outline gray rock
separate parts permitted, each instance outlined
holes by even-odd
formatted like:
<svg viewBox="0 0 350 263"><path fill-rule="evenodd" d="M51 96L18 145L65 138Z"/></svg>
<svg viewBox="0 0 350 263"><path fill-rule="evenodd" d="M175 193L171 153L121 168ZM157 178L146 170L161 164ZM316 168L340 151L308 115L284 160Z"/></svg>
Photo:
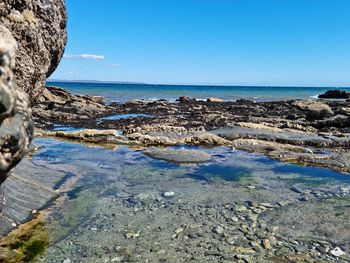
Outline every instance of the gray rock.
<svg viewBox="0 0 350 263"><path fill-rule="evenodd" d="M144 152L149 156L154 158L170 162L179 163L201 163L205 162L210 161L211 157L211 155L203 151L195 150L179 149L181 150L173 149L154 149Z"/></svg>
<svg viewBox="0 0 350 263"><path fill-rule="evenodd" d="M53 73L62 57L67 39L66 30L66 22L67 20L64 0L22 0L18 1L8 0L2 0L0 4L0 23L9 29L18 43L19 48L17 54L16 69L15 73L17 82L19 87L28 93L32 102L43 92L46 79Z"/></svg>
<svg viewBox="0 0 350 263"><path fill-rule="evenodd" d="M19 162L26 152L32 139L33 129L33 125L31 119L31 110L30 110L26 94L17 87L14 80L13 71L15 64L16 43L11 34L5 27L0 26L0 183L4 181L10 169L11 169Z"/></svg>
<svg viewBox="0 0 350 263"><path fill-rule="evenodd" d="M336 257L339 257L345 255L345 251L344 253L341 248L338 247L334 248L334 249L330 251L330 254Z"/></svg>

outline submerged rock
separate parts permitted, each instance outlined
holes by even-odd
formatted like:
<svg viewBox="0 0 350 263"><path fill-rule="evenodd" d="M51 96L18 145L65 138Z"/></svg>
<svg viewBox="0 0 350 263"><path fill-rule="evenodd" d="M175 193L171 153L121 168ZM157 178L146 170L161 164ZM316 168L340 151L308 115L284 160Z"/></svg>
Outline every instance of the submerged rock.
<svg viewBox="0 0 350 263"><path fill-rule="evenodd" d="M12 33L17 42L19 47L17 55L16 69L15 73L17 82L19 87L28 93L32 102L43 92L45 85L46 78L52 74L58 65L63 54L67 39L66 30L66 12L64 0L44 0L46 1L26 0L17 1L9 0L2 0L0 4L0 23L7 27Z"/></svg>
<svg viewBox="0 0 350 263"><path fill-rule="evenodd" d="M211 155L203 151L195 150L179 149L153 149L145 152L147 155L156 159L164 160L169 162L180 163L201 163L206 162L211 160Z"/></svg>

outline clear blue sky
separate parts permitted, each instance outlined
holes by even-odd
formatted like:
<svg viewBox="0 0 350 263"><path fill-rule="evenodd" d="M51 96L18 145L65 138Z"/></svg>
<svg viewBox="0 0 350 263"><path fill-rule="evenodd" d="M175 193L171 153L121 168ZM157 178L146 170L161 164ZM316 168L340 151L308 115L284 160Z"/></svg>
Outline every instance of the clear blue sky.
<svg viewBox="0 0 350 263"><path fill-rule="evenodd" d="M350 86L350 0L97 0L66 0L69 18L68 28L69 38L64 60L51 78L56 79L125 81L173 84L218 84L241 85L279 85Z"/></svg>

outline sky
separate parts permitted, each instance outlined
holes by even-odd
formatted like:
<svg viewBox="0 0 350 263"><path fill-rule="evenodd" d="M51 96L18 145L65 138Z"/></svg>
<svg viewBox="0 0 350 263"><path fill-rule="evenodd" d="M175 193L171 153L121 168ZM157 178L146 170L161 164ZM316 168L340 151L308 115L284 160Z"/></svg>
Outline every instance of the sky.
<svg viewBox="0 0 350 263"><path fill-rule="evenodd" d="M68 24L68 42L64 57L51 79L78 80L123 81L163 84L254 85L313 86L350 86L350 0L344 0L66 0L69 19Z"/></svg>

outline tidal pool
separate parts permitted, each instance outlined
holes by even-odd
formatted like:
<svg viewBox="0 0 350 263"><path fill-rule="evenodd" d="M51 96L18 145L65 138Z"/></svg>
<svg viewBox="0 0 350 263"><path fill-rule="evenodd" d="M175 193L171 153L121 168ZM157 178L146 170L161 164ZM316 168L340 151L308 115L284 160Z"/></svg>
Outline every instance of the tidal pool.
<svg viewBox="0 0 350 263"><path fill-rule="evenodd" d="M149 118L153 118L153 116L152 115L140 114L117 114L119 115L106 116L108 117L101 118L101 120L105 120L114 121L124 119L133 118L142 117Z"/></svg>
<svg viewBox="0 0 350 263"><path fill-rule="evenodd" d="M284 209L281 204L297 204L309 201L317 202L317 206L322 206L323 199L342 197L342 206L349 196L344 189L350 188L350 176L329 170L288 164L273 160L260 154L252 154L223 147L213 148L185 147L207 152L213 157L210 162L196 164L176 164L150 158L141 150L118 146L113 149L65 142L53 139L40 138L35 140L35 144L44 146L32 158L32 162L42 165L63 165L75 167L76 170L69 173L57 184L51 187L56 189L67 180L74 177L77 170L81 175L67 191L61 193L65 201L54 207L45 223L50 236L50 244L44 255L38 258L38 262L98 262L187 262L194 258L194 262L223 262L216 258L218 254L205 252L218 247L217 239L221 240L222 257L235 257L231 250L236 241L241 245L249 246L250 242L258 237L253 233L253 237L248 237L240 228L242 224L251 223L250 217L266 211L256 207L258 211L250 210L248 203L266 204L278 215L277 209ZM228 237L217 234L213 229L219 225L233 238L240 237L235 241L228 241ZM311 239L316 235L311 231L302 234ZM249 231L254 232L255 225L248 225ZM322 233L316 237L327 239ZM260 251L256 255L267 256ZM259 228L259 232L265 232L264 228ZM344 209L345 213L350 213L349 209Z"/></svg>

